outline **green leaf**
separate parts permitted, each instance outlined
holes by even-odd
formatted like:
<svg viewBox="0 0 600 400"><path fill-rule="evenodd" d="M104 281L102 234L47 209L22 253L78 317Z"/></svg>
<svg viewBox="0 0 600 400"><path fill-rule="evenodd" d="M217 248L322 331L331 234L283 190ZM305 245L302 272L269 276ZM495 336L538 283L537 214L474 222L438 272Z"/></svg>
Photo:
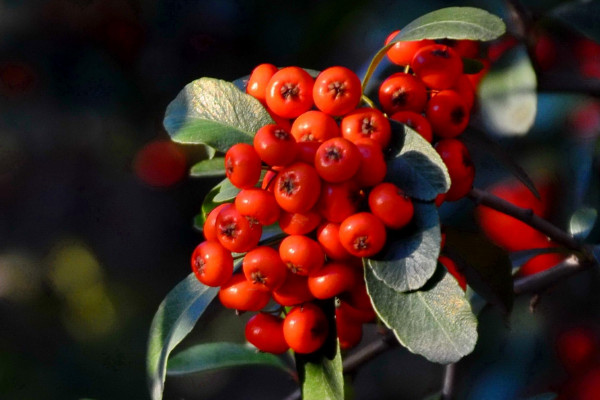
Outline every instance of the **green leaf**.
<svg viewBox="0 0 600 400"><path fill-rule="evenodd" d="M464 58L462 59L463 63L463 73L466 74L475 74L479 72L484 69L484 65L481 61L474 59L468 58Z"/></svg>
<svg viewBox="0 0 600 400"><path fill-rule="evenodd" d="M576 211L572 216L570 220L570 232L576 239L580 240L584 240L589 235L593 228L596 222L597 218L597 210L592 208L587 207L583 207Z"/></svg>
<svg viewBox="0 0 600 400"><path fill-rule="evenodd" d="M481 115L485 126L492 132L500 136L517 136L526 134L534 123L537 110L537 79L531 62L523 46L518 46L501 58L500 62L494 64L481 82L479 88L479 99Z"/></svg>
<svg viewBox="0 0 600 400"><path fill-rule="evenodd" d="M168 357L172 349L185 338L192 329L197 321L217 294L219 288L208 287L201 284L192 272L191 274L171 290L160 305L153 319L150 330L147 353L147 376L152 400L162 399Z"/></svg>
<svg viewBox="0 0 600 400"><path fill-rule="evenodd" d="M404 190L407 195L415 199L428 201L434 200L439 193L444 193L450 188L450 179L447 168L439 155L431 145L420 135L410 128L395 121L390 121L394 135L398 137L392 141L402 145L401 149L394 151L392 160L388 160L388 168L386 181L392 182Z"/></svg>
<svg viewBox="0 0 600 400"><path fill-rule="evenodd" d="M217 157L211 159L203 160L197 163L191 168L190 173L191 177L220 177L225 176L224 157Z"/></svg>
<svg viewBox="0 0 600 400"><path fill-rule="evenodd" d="M302 386L302 400L344 400L344 385L342 361L338 342L334 357L328 357L325 355L321 355L316 359L309 356L297 355L297 361L300 367Z"/></svg>
<svg viewBox="0 0 600 400"><path fill-rule="evenodd" d="M237 195L241 190L233 185L230 180L226 178L217 185L220 188L212 200L217 203L230 202L234 200Z"/></svg>
<svg viewBox="0 0 600 400"><path fill-rule="evenodd" d="M392 43L399 41L410 41L426 39L464 39L484 41L488 41L496 39L505 33L506 27L503 21L498 17L482 9L470 7L448 7L431 12L420 17L403 27L399 33L393 38Z"/></svg>
<svg viewBox="0 0 600 400"><path fill-rule="evenodd" d="M456 362L464 356L472 352L477 340L477 321L463 292L454 278L440 267L438 271L426 286L419 290L405 293L393 290L375 276L370 268L365 268L365 277L368 291L376 312L383 322L392 330L399 341L410 351L423 356L432 362L445 363Z"/></svg>
<svg viewBox="0 0 600 400"><path fill-rule="evenodd" d="M272 354L260 352L254 348L241 344L220 342L218 343L209 343L197 345L184 350L176 354L168 361L167 372L167 376L176 376L240 366L252 366L250 365L275 367L293 375L293 373L287 365L278 357Z"/></svg>
<svg viewBox="0 0 600 400"><path fill-rule="evenodd" d="M210 78L201 78L188 84L167 107L164 123L165 128L174 141L189 144L205 144L225 153L233 145L237 143L247 143L251 144L256 131L263 126L273 122L267 111L255 98L242 92L233 84L226 81Z"/></svg>
<svg viewBox="0 0 600 400"><path fill-rule="evenodd" d="M600 43L600 27L598 23L600 19L600 3L596 1L591 1L579 2L571 1L557 7L549 14L558 19L566 25L595 41Z"/></svg>
<svg viewBox="0 0 600 400"><path fill-rule="evenodd" d="M419 289L429 280L436 270L440 249L441 237L439 219L436 206L431 203L424 203L414 202L414 215L412 223L408 228L398 232L397 236L388 238L388 244L382 253L381 259L364 259L364 263L368 266L376 277L392 289L401 292Z"/></svg>

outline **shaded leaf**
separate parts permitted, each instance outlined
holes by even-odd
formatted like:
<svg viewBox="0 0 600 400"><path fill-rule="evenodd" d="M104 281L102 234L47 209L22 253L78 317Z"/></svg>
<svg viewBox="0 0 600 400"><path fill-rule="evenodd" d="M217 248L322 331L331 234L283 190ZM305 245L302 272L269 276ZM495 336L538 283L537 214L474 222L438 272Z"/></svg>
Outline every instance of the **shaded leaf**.
<svg viewBox="0 0 600 400"><path fill-rule="evenodd" d="M550 15L558 19L566 25L595 41L600 43L600 26L597 21L600 21L600 3L596 1L591 1L579 2L571 1L559 6L550 12Z"/></svg>
<svg viewBox="0 0 600 400"><path fill-rule="evenodd" d="M278 368L288 373L292 373L288 366L277 356L269 353L260 352L253 348L242 344L221 342L217 343L209 343L197 345L184 350L178 353L168 360L167 375L172 376L182 375L214 370L231 367L256 365L257 366L268 366Z"/></svg>
<svg viewBox="0 0 600 400"><path fill-rule="evenodd" d="M492 133L502 136L517 136L526 134L534 123L537 110L537 95L536 91L537 81L534 69L524 46L518 46L505 54L498 63L495 63L480 83L479 90L479 100L481 116L485 125Z"/></svg>
<svg viewBox="0 0 600 400"><path fill-rule="evenodd" d="M164 123L165 128L173 140L180 143L193 144L205 144L220 151L225 152L235 143L247 143L251 144L256 131L263 126L273 122L267 111L255 98L242 92L232 83L212 78L201 78L188 84L167 107Z"/></svg>
<svg viewBox="0 0 600 400"><path fill-rule="evenodd" d="M576 211L572 216L570 220L570 225L569 230L571 234L576 238L574 239L582 240L586 239L592 230L596 222L597 218L597 210L592 208L584 207Z"/></svg>
<svg viewBox="0 0 600 400"><path fill-rule="evenodd" d="M436 270L440 249L441 237L438 212L435 204L414 202L414 217L409 227L399 231L395 237L389 237L388 242L380 257L362 260L372 271L377 278L396 291L402 292L421 288L429 280Z"/></svg>
<svg viewBox="0 0 600 400"><path fill-rule="evenodd" d="M217 294L219 289L202 285L192 272L191 274L171 290L160 305L153 319L150 330L147 353L147 376L152 400L162 399L168 357L173 348L185 338L200 317Z"/></svg>
<svg viewBox="0 0 600 400"><path fill-rule="evenodd" d="M226 202L230 202L234 200L237 195L241 190L233 185L230 180L226 178L217 185L219 187L218 191L212 199L212 201L218 204Z"/></svg>
<svg viewBox="0 0 600 400"><path fill-rule="evenodd" d="M388 162L386 181L395 183L409 196L416 199L428 201L434 200L439 193L444 193L450 188L450 179L447 168L439 155L431 145L420 135L410 128L395 121L390 121L394 135L393 142L403 146L393 149L392 157Z"/></svg>
<svg viewBox="0 0 600 400"><path fill-rule="evenodd" d="M191 168L190 173L191 177L220 177L225 176L224 157L217 157L211 159L203 160L197 163Z"/></svg>
<svg viewBox="0 0 600 400"><path fill-rule="evenodd" d="M432 362L445 363L456 362L464 356L472 352L477 340L477 321L463 292L453 277L440 268L424 288L416 291L403 293L391 289L374 275L371 268L365 268L365 277L368 291L377 314L381 319L393 332L402 345L412 352L423 356Z"/></svg>

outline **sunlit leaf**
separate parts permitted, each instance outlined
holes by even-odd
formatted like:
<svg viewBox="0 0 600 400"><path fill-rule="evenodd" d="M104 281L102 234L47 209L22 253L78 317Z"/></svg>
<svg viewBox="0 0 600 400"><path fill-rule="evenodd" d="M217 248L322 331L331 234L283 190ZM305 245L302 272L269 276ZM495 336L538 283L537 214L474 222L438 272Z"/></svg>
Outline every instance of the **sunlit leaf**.
<svg viewBox="0 0 600 400"><path fill-rule="evenodd" d="M589 235L593 228L596 222L597 218L597 210L592 208L587 207L583 207L576 211L572 216L570 220L570 232L576 239L580 240L584 240Z"/></svg>

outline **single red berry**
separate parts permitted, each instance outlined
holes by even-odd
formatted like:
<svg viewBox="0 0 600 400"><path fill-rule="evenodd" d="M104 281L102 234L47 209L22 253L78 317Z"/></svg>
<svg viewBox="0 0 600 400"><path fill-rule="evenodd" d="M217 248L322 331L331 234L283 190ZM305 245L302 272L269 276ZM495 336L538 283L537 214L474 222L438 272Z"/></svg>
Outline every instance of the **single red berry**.
<svg viewBox="0 0 600 400"><path fill-rule="evenodd" d="M363 284L356 287L349 293L345 293L340 297L340 301L336 309L336 318L338 314L343 314L345 319L354 321L358 323L368 323L373 321L376 317L376 315L373 309ZM357 291L357 287L359 287L362 286L362 291L364 292L364 296L367 300L368 304L362 308L353 305L346 300L350 297L350 293Z"/></svg>
<svg viewBox="0 0 600 400"><path fill-rule="evenodd" d="M475 174L475 168L470 156L469 152L465 145L460 141L456 139L442 139L434 147L446 165L451 181L451 186L446 194L445 201L455 201L461 199L471 190Z"/></svg>
<svg viewBox="0 0 600 400"><path fill-rule="evenodd" d="M251 145L244 143L239 143L232 146L225 154L225 169L227 177L233 185L239 188L245 188L252 187L257 183L261 173L261 160L259 156Z"/></svg>
<svg viewBox="0 0 600 400"><path fill-rule="evenodd" d="M388 50L387 55L394 64L405 66L410 64L416 52L421 48L436 43L432 40L426 39L425 40L415 41L401 41L397 42ZM389 35L385 41L385 45L388 45L401 30L396 30Z"/></svg>
<svg viewBox="0 0 600 400"><path fill-rule="evenodd" d="M289 312L285 318L283 328L284 336L285 340L292 350L298 353L304 354L311 353L319 349L324 343L329 331L328 322L324 313L319 307L312 303L307 303L300 306L296 306Z"/></svg>
<svg viewBox="0 0 600 400"><path fill-rule="evenodd" d="M315 156L315 169L321 178L329 182L341 182L349 179L359 170L361 159L361 155L357 147L350 141L341 137L338 137L327 140L320 145Z"/></svg>
<svg viewBox="0 0 600 400"><path fill-rule="evenodd" d="M277 72L278 68L274 65L268 63L264 63L255 67L252 72L249 78L246 88L246 92L257 99L263 103L265 102L265 96L267 85L272 76Z"/></svg>
<svg viewBox="0 0 600 400"><path fill-rule="evenodd" d="M347 315L343 312L339 312L339 306L336 310L336 330L341 350L347 350L354 347L359 344L362 338L362 323L347 317Z"/></svg>
<svg viewBox="0 0 600 400"><path fill-rule="evenodd" d="M308 211L303 213L290 213L285 211L281 213L279 220L279 225L283 232L287 233L289 235L304 235L309 233L316 229L322 219L321 214L314 209Z"/></svg>
<svg viewBox="0 0 600 400"><path fill-rule="evenodd" d="M365 212L361 212L350 216L341 222L339 234L340 236L340 241L349 253L358 257L369 257L379 252L384 246L386 239L386 232L385 227L382 221L371 213Z"/></svg>
<svg viewBox="0 0 600 400"><path fill-rule="evenodd" d="M462 73L463 69L462 59L452 48L445 45L438 44L434 44L420 49L415 53L410 65L416 76L421 79L427 87L438 90L447 89L453 86Z"/></svg>
<svg viewBox="0 0 600 400"><path fill-rule="evenodd" d="M467 75L463 74L458 79L455 85L452 90L458 93L463 100L467 110L469 113L474 104L475 98L475 90L471 81Z"/></svg>
<svg viewBox="0 0 600 400"><path fill-rule="evenodd" d="M316 207L319 213L328 221L339 223L349 216L357 212L364 195L358 186L353 180L337 183L324 182L322 186L319 200Z"/></svg>
<svg viewBox="0 0 600 400"><path fill-rule="evenodd" d="M359 280L358 269L344 262L338 261L333 261L325 264L322 268L308 275L308 286L311 293L318 299L326 299L334 297L343 292L349 291L356 285Z"/></svg>
<svg viewBox="0 0 600 400"><path fill-rule="evenodd" d="M394 229L400 229L407 225L412 219L414 212L414 207L412 201L402 190L392 183L387 182L383 182L374 187L371 191L368 198L369 206L372 213L377 217L388 227Z"/></svg>
<svg viewBox="0 0 600 400"><path fill-rule="evenodd" d="M245 336L248 342L255 346L258 350L275 354L281 354L286 352L289 348L283 334L283 319L273 315L261 312L250 318L246 324L245 331Z"/></svg>
<svg viewBox="0 0 600 400"><path fill-rule="evenodd" d="M203 235L207 241L217 241L216 220L219 213L223 208L227 206L232 203L225 203L218 206L211 210L207 216L203 226Z"/></svg>
<svg viewBox="0 0 600 400"><path fill-rule="evenodd" d="M371 108L360 108L348 114L342 119L340 127L341 133L344 138L353 142L366 138L371 139L380 144L383 149L387 147L391 137L391 127L389 121L381 111Z"/></svg>
<svg viewBox="0 0 600 400"><path fill-rule="evenodd" d="M384 111L388 114L392 114L399 111L403 111L407 110L417 112L422 112L427 101L428 97L426 88L422 81L413 75L403 72L399 72L390 76L380 84L378 95L380 103Z"/></svg>
<svg viewBox="0 0 600 400"><path fill-rule="evenodd" d="M322 267L324 263L325 255L317 241L302 235L290 235L283 239L279 247L279 254L282 260L292 272L301 275L308 275L314 271L316 271Z"/></svg>
<svg viewBox="0 0 600 400"><path fill-rule="evenodd" d="M236 273L220 288L218 296L220 301L224 307L241 311L258 311L266 306L270 299L270 293L256 287L252 282L248 281L242 273Z"/></svg>
<svg viewBox="0 0 600 400"><path fill-rule="evenodd" d="M469 123L469 110L464 99L456 92L452 90L445 90L439 92L430 99L426 108L426 116L430 123L434 133L441 138L452 138L457 136L463 132Z"/></svg>
<svg viewBox="0 0 600 400"><path fill-rule="evenodd" d="M339 66L334 66L324 70L317 76L313 90L313 97L315 105L322 111L333 116L340 116L346 114L356 108L360 101L362 93L362 89L360 80L356 74L347 68Z"/></svg>
<svg viewBox="0 0 600 400"><path fill-rule="evenodd" d="M313 78L305 71L299 67L291 66L279 70L272 76L267 85L265 99L267 106L277 115L284 118L295 118L307 111L311 108L313 104L312 93L314 82Z"/></svg>
<svg viewBox="0 0 600 400"><path fill-rule="evenodd" d="M286 279L283 284L272 292L273 299L279 304L283 306L293 306L313 300L314 297L308 288L308 280L307 276L298 275L290 271L288 271Z"/></svg>
<svg viewBox="0 0 600 400"><path fill-rule="evenodd" d="M414 130L422 136L426 140L431 143L433 139L433 135L431 125L427 119L423 115L416 113L412 111L400 111L393 114L390 118L394 120L402 123L406 125L410 128Z"/></svg>
<svg viewBox="0 0 600 400"><path fill-rule="evenodd" d="M266 246L258 246L247 253L244 257L242 265L243 272L247 280L251 282L259 289L267 291L271 291L277 288L283 284L287 275L287 270L286 266L281 259L278 252L270 247Z"/></svg>
<svg viewBox="0 0 600 400"><path fill-rule="evenodd" d="M215 225L218 241L227 249L231 251L240 253L248 251L255 247L258 243L262 234L262 225L252 219L242 215L232 204L229 204L221 210L217 216Z"/></svg>
<svg viewBox="0 0 600 400"><path fill-rule="evenodd" d="M313 141L322 142L331 138L340 136L339 128L335 120L329 115L321 111L315 110L311 110L302 114L295 119L291 129L291 133L297 142Z"/></svg>
<svg viewBox="0 0 600 400"><path fill-rule="evenodd" d="M296 157L296 161L302 162L308 164L313 165L315 157L317 150L321 143L316 141L303 141L301 142L297 142L297 146L298 150Z"/></svg>
<svg viewBox="0 0 600 400"><path fill-rule="evenodd" d="M327 221L320 225L317 230L317 239L324 251L328 259L337 260L346 260L353 257L340 242L339 233L339 223L336 223Z"/></svg>
<svg viewBox="0 0 600 400"><path fill-rule="evenodd" d="M296 142L293 136L282 128L274 124L268 124L259 129L256 133L253 140L253 147L263 162L271 166L281 166L289 164L293 162L297 151Z"/></svg>
<svg viewBox="0 0 600 400"><path fill-rule="evenodd" d="M316 203L319 196L321 185L321 181L317 172L312 166L301 162L298 162L286 167L280 171L275 179L274 186L274 193L276 201L283 210L294 213L301 212L306 212L312 208Z"/></svg>
<svg viewBox="0 0 600 400"><path fill-rule="evenodd" d="M361 155L361 162L358 170L352 179L362 188L371 187L383 181L387 173L387 164L385 160L383 152L379 144L370 139L361 139L354 142Z"/></svg>
<svg viewBox="0 0 600 400"><path fill-rule="evenodd" d="M256 188L250 188L248 189L242 189L236 197L234 203L237 210L244 216L252 218L262 225L267 226L277 222L280 214L280 209L273 194L267 190Z"/></svg>
<svg viewBox="0 0 600 400"><path fill-rule="evenodd" d="M463 273L459 269L454 261L446 256L442 255L438 257L438 260L456 280L461 288L466 291L467 282L465 277Z"/></svg>
<svg viewBox="0 0 600 400"><path fill-rule="evenodd" d="M229 280L233 273L233 258L230 252L219 243L215 241L206 241L199 244L195 249L191 257L191 266L194 273L200 282L208 286L216 287L222 285Z"/></svg>

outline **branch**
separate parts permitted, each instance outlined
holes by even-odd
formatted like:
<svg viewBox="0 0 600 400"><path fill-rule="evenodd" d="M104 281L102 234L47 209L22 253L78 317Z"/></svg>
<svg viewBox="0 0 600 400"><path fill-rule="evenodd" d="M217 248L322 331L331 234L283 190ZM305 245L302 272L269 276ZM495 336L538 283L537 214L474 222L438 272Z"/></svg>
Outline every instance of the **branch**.
<svg viewBox="0 0 600 400"><path fill-rule="evenodd" d="M576 74L548 74L542 73L538 75L538 91L545 92L554 92L586 94L591 96L600 97L600 81L592 79L579 78Z"/></svg>
<svg viewBox="0 0 600 400"><path fill-rule="evenodd" d="M455 379L456 373L457 363L446 364L444 372L443 385L441 395L441 400L453 400L454 396Z"/></svg>
<svg viewBox="0 0 600 400"><path fill-rule="evenodd" d="M526 277L516 279L513 284L513 289L515 294L534 293L538 293L555 283L587 269L596 263L592 261L586 261L580 262L575 256L571 256L562 262L551 268Z"/></svg>
<svg viewBox="0 0 600 400"><path fill-rule="evenodd" d="M556 242L562 244L569 249L582 252L582 247L579 242L566 232L547 221L534 214L532 210L516 206L515 205L488 192L473 188L469 193L469 197L478 204L486 206L520 220L544 234Z"/></svg>

